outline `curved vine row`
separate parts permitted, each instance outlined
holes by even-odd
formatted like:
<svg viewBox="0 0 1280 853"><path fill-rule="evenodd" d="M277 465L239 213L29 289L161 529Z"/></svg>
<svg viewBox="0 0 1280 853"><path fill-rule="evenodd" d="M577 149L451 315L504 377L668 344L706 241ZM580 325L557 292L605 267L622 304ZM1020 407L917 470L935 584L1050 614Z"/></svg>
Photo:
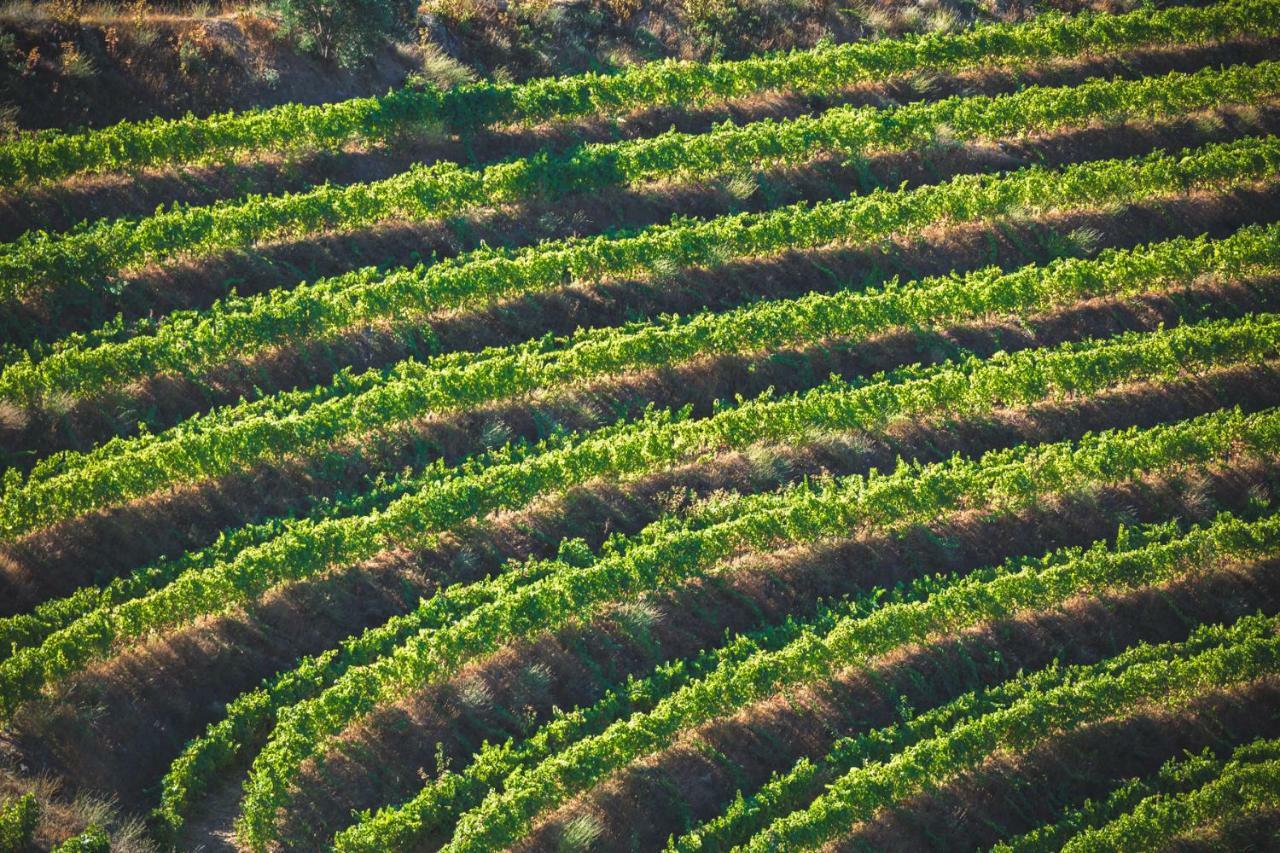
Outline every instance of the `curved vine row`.
<svg viewBox="0 0 1280 853"><path fill-rule="evenodd" d="M107 128L76 133L44 132L0 145L0 179L8 183L55 179L79 172L97 172L217 158L257 150L334 149L353 142L379 142L405 127L439 122L461 130L499 122L535 122L663 104L694 104L783 88L823 94L864 81L926 68L960 69L994 63L1008 63L1159 44L1218 39L1280 27L1274 4L1247 0L1198 8L1146 9L1115 16L1085 13L1073 18L1049 14L1026 23L981 25L965 33L917 35L892 40L835 45L735 61L706 63L669 61L646 64L613 75L589 74L515 84L486 81L444 91L401 89L387 95L316 106L289 104L260 110L123 123Z"/></svg>

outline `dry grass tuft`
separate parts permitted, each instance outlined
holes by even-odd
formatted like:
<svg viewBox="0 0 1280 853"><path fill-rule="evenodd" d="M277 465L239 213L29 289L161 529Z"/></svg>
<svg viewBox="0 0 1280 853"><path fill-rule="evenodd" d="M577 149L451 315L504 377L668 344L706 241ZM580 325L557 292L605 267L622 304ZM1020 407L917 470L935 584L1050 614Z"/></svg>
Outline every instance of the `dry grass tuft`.
<svg viewBox="0 0 1280 853"><path fill-rule="evenodd" d="M436 44L424 40L421 45L420 71L417 76L425 83L447 90L474 81L476 76L472 69L444 53Z"/></svg>
<svg viewBox="0 0 1280 853"><path fill-rule="evenodd" d="M576 817L567 822L563 827L557 847L558 853L582 853L591 849L603 832L603 827L599 820L591 815L584 814Z"/></svg>
<svg viewBox="0 0 1280 853"><path fill-rule="evenodd" d="M9 400L0 399L0 431L19 431L25 428L29 422L29 413L25 408Z"/></svg>
<svg viewBox="0 0 1280 853"><path fill-rule="evenodd" d="M494 706L494 697L491 689L482 679L475 677L462 682L458 689L458 700L464 711L471 713L483 713L491 711Z"/></svg>

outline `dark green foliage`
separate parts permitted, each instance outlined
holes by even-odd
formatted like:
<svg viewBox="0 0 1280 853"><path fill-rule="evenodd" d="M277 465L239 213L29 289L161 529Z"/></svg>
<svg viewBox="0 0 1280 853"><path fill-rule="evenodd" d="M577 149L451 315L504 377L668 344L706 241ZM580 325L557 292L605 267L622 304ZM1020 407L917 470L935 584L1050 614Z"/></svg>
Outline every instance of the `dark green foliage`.
<svg viewBox="0 0 1280 853"><path fill-rule="evenodd" d="M285 29L297 42L302 49L312 51L345 67L353 67L368 60L374 52L400 25L400 3L383 0L276 0L276 7L282 17Z"/></svg>

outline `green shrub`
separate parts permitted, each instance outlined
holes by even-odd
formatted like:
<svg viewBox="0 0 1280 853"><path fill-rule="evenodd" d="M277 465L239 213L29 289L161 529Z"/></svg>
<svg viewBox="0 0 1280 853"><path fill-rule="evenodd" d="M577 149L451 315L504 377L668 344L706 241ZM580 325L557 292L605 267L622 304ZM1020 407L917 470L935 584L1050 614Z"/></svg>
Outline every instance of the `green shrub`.
<svg viewBox="0 0 1280 853"><path fill-rule="evenodd" d="M6 804L0 812L0 849L3 853L25 850L30 846L39 815L39 805L33 794L29 793Z"/></svg>
<svg viewBox="0 0 1280 853"><path fill-rule="evenodd" d="M109 853L111 844L110 837L104 828L95 824L90 826L86 830L64 842L55 849L54 853Z"/></svg>

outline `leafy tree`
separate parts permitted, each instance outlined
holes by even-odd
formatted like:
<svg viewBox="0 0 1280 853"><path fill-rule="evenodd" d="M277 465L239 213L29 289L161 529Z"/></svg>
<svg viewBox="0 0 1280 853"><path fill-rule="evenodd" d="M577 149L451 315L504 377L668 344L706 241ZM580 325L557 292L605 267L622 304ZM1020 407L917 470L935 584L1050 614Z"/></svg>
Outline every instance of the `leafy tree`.
<svg viewBox="0 0 1280 853"><path fill-rule="evenodd" d="M286 32L293 36L304 50L314 51L326 60L333 60L345 67L352 67L368 59L385 38L395 30L398 24L397 8L400 4L383 0L277 0L276 5L282 17Z"/></svg>

